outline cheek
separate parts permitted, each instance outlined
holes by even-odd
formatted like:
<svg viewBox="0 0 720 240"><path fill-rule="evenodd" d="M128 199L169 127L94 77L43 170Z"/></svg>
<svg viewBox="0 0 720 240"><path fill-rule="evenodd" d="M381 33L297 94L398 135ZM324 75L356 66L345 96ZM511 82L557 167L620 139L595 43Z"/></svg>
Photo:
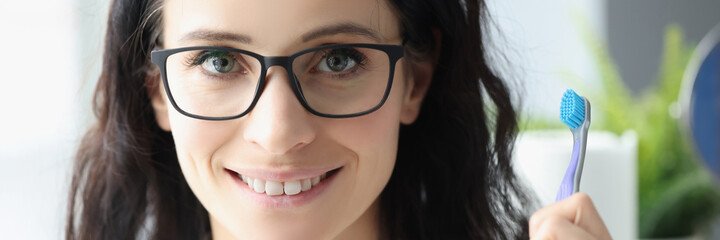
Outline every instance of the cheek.
<svg viewBox="0 0 720 240"><path fill-rule="evenodd" d="M236 133L235 129L237 125L235 120L227 121L209 121L190 118L172 110L169 114L169 118L172 128L172 133L178 157L179 164L187 182L197 195L204 195L203 192L209 189L200 186L210 186L215 185L214 178L219 173L218 162L213 161L213 155L224 145L233 138Z"/></svg>
<svg viewBox="0 0 720 240"><path fill-rule="evenodd" d="M344 119L328 122L326 134L340 144L349 148L358 155L355 171L355 191L351 194L356 201L363 201L357 205L369 205L379 194L387 183L393 170L397 153L397 145L404 92L404 86L402 76L396 76L400 82L394 84L390 97L380 109L370 114L355 118Z"/></svg>
<svg viewBox="0 0 720 240"><path fill-rule="evenodd" d="M387 179L391 173L395 162L399 127L397 115L394 111L386 111L380 110L372 114L345 122L342 131L338 131L334 133L330 133L335 140L341 144L351 149L357 154L356 173L357 185L365 189L369 186L376 190L381 189L386 183ZM390 110L389 105L387 110Z"/></svg>
<svg viewBox="0 0 720 240"><path fill-rule="evenodd" d="M356 186L361 190L357 193L367 196L376 196L380 193L387 183L394 167L396 159L397 145L399 126L395 111L379 111L374 117L372 116L362 122L358 122L357 129L354 129L352 135L347 135L342 139L346 144L354 146L355 150L358 155Z"/></svg>
<svg viewBox="0 0 720 240"><path fill-rule="evenodd" d="M359 153L372 152L384 149L392 149L394 144L388 144L397 142L397 132L399 128L398 119L395 113L391 114L381 110L369 115L350 120L350 119L341 120L336 127L327 128L335 130L326 132L333 139Z"/></svg>
<svg viewBox="0 0 720 240"><path fill-rule="evenodd" d="M398 66L399 70L396 70L392 88L389 96L381 108L374 112L363 116L353 118L341 119L335 121L329 122L329 129L334 129L337 131L329 132L331 137L361 152L372 152L375 150L382 150L395 152L396 148L401 117L403 109L403 102L407 91L404 76L402 73L402 67Z"/></svg>
<svg viewBox="0 0 720 240"><path fill-rule="evenodd" d="M236 120L220 121L209 121L190 118L183 115L175 111L171 111L169 115L172 131L178 154L186 155L190 155L194 158L199 159L207 159L219 148L228 141L233 138L236 133L235 129L237 125Z"/></svg>

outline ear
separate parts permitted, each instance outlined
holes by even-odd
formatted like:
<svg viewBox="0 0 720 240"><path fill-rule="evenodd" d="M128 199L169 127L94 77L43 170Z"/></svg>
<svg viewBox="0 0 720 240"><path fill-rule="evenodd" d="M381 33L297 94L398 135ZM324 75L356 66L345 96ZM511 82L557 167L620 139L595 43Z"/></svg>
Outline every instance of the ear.
<svg viewBox="0 0 720 240"><path fill-rule="evenodd" d="M426 53L428 57L423 57L418 60L408 60L404 62L409 64L409 71L405 71L408 74L406 83L407 83L404 97L402 113L401 112L400 123L407 125L412 124L417 118L420 112L423 100L429 88L439 56L441 43L441 33L439 29L433 27L432 31L436 41L435 51L431 53Z"/></svg>
<svg viewBox="0 0 720 240"><path fill-rule="evenodd" d="M422 102L429 88L434 70L434 65L431 61L413 62L407 61L404 63L409 63L410 70L407 71L408 75L406 81L406 85L400 121L403 124L408 125L413 123L419 114L422 104Z"/></svg>
<svg viewBox="0 0 720 240"><path fill-rule="evenodd" d="M168 105L165 92L158 67L153 64L151 70L147 72L145 81L146 85L146 89L152 105L157 123L162 130L167 131L171 131L168 115Z"/></svg>

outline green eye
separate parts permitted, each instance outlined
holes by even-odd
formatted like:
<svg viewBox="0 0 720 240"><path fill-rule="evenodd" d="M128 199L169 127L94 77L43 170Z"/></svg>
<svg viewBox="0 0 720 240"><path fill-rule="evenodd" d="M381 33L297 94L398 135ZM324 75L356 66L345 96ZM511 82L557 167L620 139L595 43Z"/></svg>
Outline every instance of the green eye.
<svg viewBox="0 0 720 240"><path fill-rule="evenodd" d="M354 67L358 62L362 62L363 58L362 55L355 50L350 48L343 48L339 49L334 49L328 52L324 58L320 62L317 66L317 69L321 71L331 72L340 72L348 70Z"/></svg>
<svg viewBox="0 0 720 240"><path fill-rule="evenodd" d="M227 52L207 52L203 54L195 60L195 65L200 65L206 70L213 73L229 73L234 71L232 70L237 70L236 64L237 62L235 58L231 54Z"/></svg>

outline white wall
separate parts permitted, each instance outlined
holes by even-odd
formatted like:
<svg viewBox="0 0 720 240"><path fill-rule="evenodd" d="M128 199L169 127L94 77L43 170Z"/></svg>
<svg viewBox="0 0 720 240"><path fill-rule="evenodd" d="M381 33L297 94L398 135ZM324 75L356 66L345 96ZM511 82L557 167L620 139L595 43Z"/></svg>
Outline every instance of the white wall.
<svg viewBox="0 0 720 240"><path fill-rule="evenodd" d="M89 55L98 52L101 35L83 35L94 30L82 26L101 26L104 21L95 18L107 14L107 7L78 7L74 0L37 0L33 1L0 1L0 46L4 47L0 61L0 149L0 229L3 239L61 239L63 235L67 200L67 190L70 180L71 160L83 131L88 127L90 90L96 79L99 55Z"/></svg>
<svg viewBox="0 0 720 240"><path fill-rule="evenodd" d="M506 1L502 0L489 0L488 3L491 14L501 33L492 37L496 50L508 58L509 65L499 62L505 69L506 73L521 85L514 90L521 90L520 99L524 103L523 114L555 120L559 117L559 105L562 94L568 87L580 92L598 82L598 70L585 41L580 37L583 30L594 32L604 42L606 38L605 13L605 0L565 0L545 1L523 0Z"/></svg>

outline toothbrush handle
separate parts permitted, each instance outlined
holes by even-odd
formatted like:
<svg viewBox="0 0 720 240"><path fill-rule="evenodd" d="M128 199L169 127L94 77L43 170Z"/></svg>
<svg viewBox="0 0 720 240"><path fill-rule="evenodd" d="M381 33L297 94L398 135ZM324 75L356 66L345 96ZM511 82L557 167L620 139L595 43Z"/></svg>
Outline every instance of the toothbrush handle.
<svg viewBox="0 0 720 240"><path fill-rule="evenodd" d="M562 182L559 190L556 196L556 202L560 201L572 195L577 188L574 187L575 181L575 176L578 164L581 144L580 139L574 142L572 157L569 165L567 169Z"/></svg>

